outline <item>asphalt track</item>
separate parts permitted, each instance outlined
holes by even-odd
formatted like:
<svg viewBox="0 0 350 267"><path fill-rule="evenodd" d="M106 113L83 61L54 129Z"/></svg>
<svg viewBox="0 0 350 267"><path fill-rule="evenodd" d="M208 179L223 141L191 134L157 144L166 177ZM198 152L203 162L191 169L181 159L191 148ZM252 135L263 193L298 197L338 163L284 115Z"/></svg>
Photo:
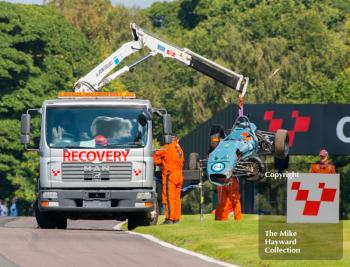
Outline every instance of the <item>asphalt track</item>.
<svg viewBox="0 0 350 267"><path fill-rule="evenodd" d="M57 267L78 267L82 266L87 267L119 266L132 267L164 267L192 266L197 267L220 266L166 247L162 246L143 237L138 235L134 235L127 232L114 230L117 221L86 221L82 220L74 221L68 221L68 230L46 229L38 229L34 218L30 217L22 217L15 219L7 217L0 217L0 266L3 267Z"/></svg>

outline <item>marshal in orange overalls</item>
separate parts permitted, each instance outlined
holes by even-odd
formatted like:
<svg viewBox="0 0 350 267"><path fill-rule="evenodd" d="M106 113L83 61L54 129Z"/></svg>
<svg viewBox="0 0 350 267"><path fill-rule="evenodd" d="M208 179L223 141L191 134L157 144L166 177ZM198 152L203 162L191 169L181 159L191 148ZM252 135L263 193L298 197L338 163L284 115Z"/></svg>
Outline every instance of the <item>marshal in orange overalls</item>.
<svg viewBox="0 0 350 267"><path fill-rule="evenodd" d="M310 173L333 174L335 174L336 173L335 168L335 166L328 161L328 151L324 149L322 149L319 154L320 159L317 163L311 164L310 169Z"/></svg>
<svg viewBox="0 0 350 267"><path fill-rule="evenodd" d="M239 186L239 182L237 177L233 177L228 185L222 186L217 186L218 196L218 202L217 207L215 211L215 220L219 220L224 221L228 220L229 214L232 210L234 213L234 220L241 220L242 216L240 199ZM251 141L252 139L248 132L242 132L242 136L245 141Z"/></svg>
<svg viewBox="0 0 350 267"><path fill-rule="evenodd" d="M310 173L314 173L329 174L334 174L336 173L334 165L328 162L324 163L318 162L317 163L311 164L310 171Z"/></svg>
<svg viewBox="0 0 350 267"><path fill-rule="evenodd" d="M219 220L224 221L228 220L229 216L229 214L232 210L234 213L234 219L237 220L241 220L242 218L241 205L240 201L239 184L237 177L234 177L231 183L227 185L223 186L219 186L217 187L218 195L218 202L217 207L215 211L215 220Z"/></svg>
<svg viewBox="0 0 350 267"><path fill-rule="evenodd" d="M183 182L183 176L182 172L184 159L184 154L178 142L178 138L173 138L173 143L164 145L161 149L156 152L154 156L154 163L162 168L162 202L165 206L166 210L166 220L171 220L169 221L175 222L179 221L181 216L181 190Z"/></svg>

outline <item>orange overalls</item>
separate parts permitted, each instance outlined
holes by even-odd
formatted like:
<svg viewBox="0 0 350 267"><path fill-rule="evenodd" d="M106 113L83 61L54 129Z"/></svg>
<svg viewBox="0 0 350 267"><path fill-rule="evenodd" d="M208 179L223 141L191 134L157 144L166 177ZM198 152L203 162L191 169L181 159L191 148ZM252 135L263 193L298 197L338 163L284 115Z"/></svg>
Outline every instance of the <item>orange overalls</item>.
<svg viewBox="0 0 350 267"><path fill-rule="evenodd" d="M316 162L318 163L311 164L310 171L310 173L315 173L330 174L334 174L336 173L335 168L336 167L332 164L327 162L323 164L320 162Z"/></svg>
<svg viewBox="0 0 350 267"><path fill-rule="evenodd" d="M181 190L183 182L183 176L182 172L184 159L184 154L181 147L176 139L174 139L171 144L166 144L159 150L155 153L154 158L154 163L162 168L162 202L165 206L166 210L166 220L176 221L180 220L181 214Z"/></svg>
<svg viewBox="0 0 350 267"><path fill-rule="evenodd" d="M219 220L224 221L228 220L229 214L232 210L234 213L234 220L241 220L242 216L240 199L239 186L239 182L237 177L234 177L230 183L230 184L223 186L217 186L218 196L218 202L217 207L215 211L215 220ZM242 136L245 141L249 141L253 139L248 132L242 132Z"/></svg>
<svg viewBox="0 0 350 267"><path fill-rule="evenodd" d="M232 210L234 213L234 219L237 220L241 220L242 218L240 198L239 187L239 182L237 177L234 177L231 183L227 185L223 186L219 186L217 187L218 195L218 202L217 207L215 211L215 220L219 220L224 221L228 220L229 214Z"/></svg>

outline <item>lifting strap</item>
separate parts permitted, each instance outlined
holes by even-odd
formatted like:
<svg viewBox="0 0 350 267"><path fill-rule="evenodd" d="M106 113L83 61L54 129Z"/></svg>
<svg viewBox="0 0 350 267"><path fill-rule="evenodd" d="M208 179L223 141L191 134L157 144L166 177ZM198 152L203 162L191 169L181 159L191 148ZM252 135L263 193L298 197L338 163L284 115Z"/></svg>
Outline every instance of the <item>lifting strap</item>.
<svg viewBox="0 0 350 267"><path fill-rule="evenodd" d="M239 97L239 104L238 115L239 117L244 116L244 96L240 94Z"/></svg>

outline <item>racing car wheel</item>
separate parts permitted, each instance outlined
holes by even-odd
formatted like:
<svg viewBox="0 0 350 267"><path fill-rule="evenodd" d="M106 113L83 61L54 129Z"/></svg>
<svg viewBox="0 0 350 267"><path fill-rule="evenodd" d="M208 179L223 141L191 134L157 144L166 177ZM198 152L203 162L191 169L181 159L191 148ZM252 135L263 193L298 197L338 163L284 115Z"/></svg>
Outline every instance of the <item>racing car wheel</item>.
<svg viewBox="0 0 350 267"><path fill-rule="evenodd" d="M262 160L257 156L251 156L247 158L242 160L238 163L239 167L244 169L244 175L241 175L242 178L250 182L258 182L264 178L265 177L266 167Z"/></svg>
<svg viewBox="0 0 350 267"><path fill-rule="evenodd" d="M275 135L275 156L280 159L284 159L288 156L289 150L289 138L288 131L283 129L278 129Z"/></svg>

